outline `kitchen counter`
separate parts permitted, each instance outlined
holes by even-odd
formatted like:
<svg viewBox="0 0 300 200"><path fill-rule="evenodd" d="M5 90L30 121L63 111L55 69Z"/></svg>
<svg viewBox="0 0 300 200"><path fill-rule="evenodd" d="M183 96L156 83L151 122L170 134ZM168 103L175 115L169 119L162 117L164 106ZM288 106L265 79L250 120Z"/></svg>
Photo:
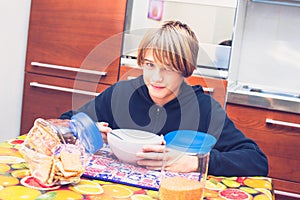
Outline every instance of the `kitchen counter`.
<svg viewBox="0 0 300 200"><path fill-rule="evenodd" d="M78 184L48 187L43 187L35 182L30 175L30 172L27 166L18 150L21 144L23 143L26 136L24 135L14 139L0 143L0 199L4 200L7 199L70 199L113 199L117 198L128 199L158 199L158 191L155 190L145 189L141 187L135 187L127 185L89 178L83 176ZM233 193L243 195L251 199L274 199L274 195L273 191L271 178L265 177L220 177L208 176L205 192L205 199L222 199L220 193L228 195Z"/></svg>

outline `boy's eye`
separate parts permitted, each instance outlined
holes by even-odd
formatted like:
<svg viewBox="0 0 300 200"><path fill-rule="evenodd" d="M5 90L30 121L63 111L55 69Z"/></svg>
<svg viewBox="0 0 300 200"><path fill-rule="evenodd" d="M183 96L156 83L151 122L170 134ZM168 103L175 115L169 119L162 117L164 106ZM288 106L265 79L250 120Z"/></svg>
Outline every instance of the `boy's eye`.
<svg viewBox="0 0 300 200"><path fill-rule="evenodd" d="M153 63L146 62L145 64L146 66L151 68L155 66L154 65Z"/></svg>

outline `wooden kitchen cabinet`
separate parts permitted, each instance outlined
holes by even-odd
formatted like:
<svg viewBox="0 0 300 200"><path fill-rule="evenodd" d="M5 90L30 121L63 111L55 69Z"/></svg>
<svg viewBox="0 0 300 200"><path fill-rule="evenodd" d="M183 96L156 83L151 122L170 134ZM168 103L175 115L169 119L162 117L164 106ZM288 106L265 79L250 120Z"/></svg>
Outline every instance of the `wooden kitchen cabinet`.
<svg viewBox="0 0 300 200"><path fill-rule="evenodd" d="M222 107L224 107L226 99L227 87L227 80L223 79L209 77L205 76L194 75L186 79L187 82L192 85L200 85L202 86L204 91L209 94L216 100L220 103Z"/></svg>
<svg viewBox="0 0 300 200"><path fill-rule="evenodd" d="M92 70L86 75L85 79L93 79L92 75L96 76L94 80L100 79L97 72L103 72L107 74L101 77L101 83L111 84L117 81L117 75L119 67L119 60L122 42L122 34L123 30L126 6L126 0L120 0L117 4L113 1L97 0L90 0L80 1L66 0L62 1L56 0L49 1L45 0L32 0L29 25L27 55L25 72L39 73L70 78L76 78L77 74L75 70L79 68L82 70ZM59 66L69 67L68 70L60 70ZM55 66L50 66L43 67L38 64L49 64Z"/></svg>
<svg viewBox="0 0 300 200"><path fill-rule="evenodd" d="M234 104L227 102L226 109L229 116L240 130L247 136L255 140L260 147L267 156L269 161L269 176L272 177L274 185L274 189L278 191L282 191L299 194L300 188L300 173L299 169L300 165L300 157L298 151L300 144L300 130L299 126L300 122L300 115L291 113L271 110Z"/></svg>
<svg viewBox="0 0 300 200"><path fill-rule="evenodd" d="M191 85L201 85L206 93L211 94L214 99L216 99L224 108L226 98L227 86L227 80L209 77L207 77L194 75L190 77L185 80ZM142 74L142 70L141 69L128 66L121 66L120 69L120 75L119 80L126 80L134 78Z"/></svg>
<svg viewBox="0 0 300 200"><path fill-rule="evenodd" d="M35 119L39 117L46 119L57 117L61 115L65 111L78 108L86 102L91 100L99 93L106 89L109 85L100 84L93 82L82 81L71 79L67 79L53 76L39 75L29 73L25 76L24 89L23 113L27 113L25 114L22 120L22 126L24 133L32 127Z"/></svg>
<svg viewBox="0 0 300 200"><path fill-rule="evenodd" d="M56 118L62 113L73 108L77 108L92 98L94 93L100 92L117 81L118 77L122 42L122 35L126 13L126 0L120 0L116 3L112 1L98 0L88 0L82 1L66 0L62 1L58 0L32 0L31 5L25 71L21 126L21 134L28 132L33 123L34 119L39 117L50 118ZM78 91L85 94L78 94Z"/></svg>

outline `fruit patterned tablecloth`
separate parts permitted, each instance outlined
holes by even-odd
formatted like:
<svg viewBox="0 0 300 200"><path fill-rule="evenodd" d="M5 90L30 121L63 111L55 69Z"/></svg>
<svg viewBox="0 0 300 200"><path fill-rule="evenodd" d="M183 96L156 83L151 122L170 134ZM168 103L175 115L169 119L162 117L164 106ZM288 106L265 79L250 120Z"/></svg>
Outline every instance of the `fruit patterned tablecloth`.
<svg viewBox="0 0 300 200"><path fill-rule="evenodd" d="M82 177L80 182L75 185L68 185L49 187L44 187L40 185L30 176L30 172L27 166L18 150L20 145L24 142L25 136L19 136L21 137L0 143L0 200L13 199L15 200L20 199L52 200L61 199L87 199L91 200L106 199L131 199L135 200L152 199L158 199L158 192L153 190L100 180L84 177ZM242 199L255 200L269 200L274 198L271 179L266 177L222 177L208 176L205 191L205 199L210 200L233 199L244 200Z"/></svg>

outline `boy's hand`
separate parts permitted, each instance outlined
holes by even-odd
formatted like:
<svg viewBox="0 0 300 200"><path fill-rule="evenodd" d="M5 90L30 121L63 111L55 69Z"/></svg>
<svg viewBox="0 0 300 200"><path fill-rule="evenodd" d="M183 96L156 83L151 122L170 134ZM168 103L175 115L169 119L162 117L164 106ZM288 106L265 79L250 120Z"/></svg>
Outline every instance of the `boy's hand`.
<svg viewBox="0 0 300 200"><path fill-rule="evenodd" d="M113 130L107 125L110 125L106 122L96 122L96 124L98 128L102 135L103 140L106 144L107 142L107 134Z"/></svg>
<svg viewBox="0 0 300 200"><path fill-rule="evenodd" d="M153 170L161 170L163 163L164 161L165 163L165 167L164 169L168 171L179 172L190 172L197 171L198 165L198 158L195 156L185 154L185 153L173 150L166 149L166 145L145 145L143 148L143 152L138 152L136 156L143 159L137 162L137 164ZM189 163L188 165L186 164Z"/></svg>

